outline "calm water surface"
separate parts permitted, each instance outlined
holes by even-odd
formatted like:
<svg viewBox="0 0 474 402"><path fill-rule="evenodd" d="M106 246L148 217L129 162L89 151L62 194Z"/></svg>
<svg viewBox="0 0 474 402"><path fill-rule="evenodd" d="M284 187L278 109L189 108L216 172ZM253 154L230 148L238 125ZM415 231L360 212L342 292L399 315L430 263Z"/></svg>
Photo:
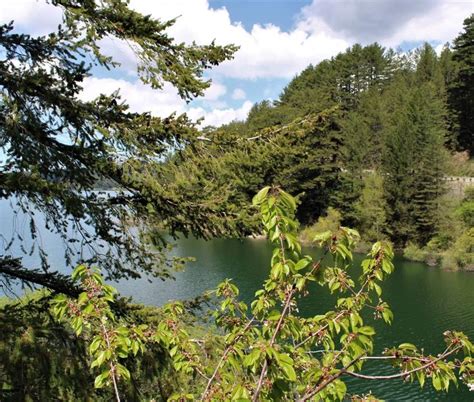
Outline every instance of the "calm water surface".
<svg viewBox="0 0 474 402"><path fill-rule="evenodd" d="M383 286L383 297L392 307L395 317L393 324L389 326L368 316L367 323L375 326L377 333L375 342L376 352L380 353L385 348L405 342L410 342L433 353L442 351L444 346L442 333L448 328L465 332L470 338L474 340L474 274L465 272L447 272L418 263L408 262L398 258L395 261L396 270ZM170 300L193 298L214 287L225 278L232 278L239 287L244 300L248 302L267 276L271 254L271 247L266 241L249 239L241 240L226 240L220 239L209 241L190 239L178 239L173 254L181 256L193 256L197 260L188 264L186 270L175 274L175 280L162 281L155 278L151 283L146 279L120 281L116 285L121 293L145 304L160 305ZM347 382L351 393L365 393L372 391L375 396L390 401L474 401L474 393L468 392L465 386L453 387L448 394L435 393L428 381L422 391L417 385L395 380L380 383L369 383L350 378ZM315 286L310 295L300 302L300 310L303 315L320 314L333 307L334 299L325 289ZM43 233L42 238L43 243L49 251L50 259L60 266L63 253L62 245L49 233ZM0 232L6 236L12 225L12 215L4 201L0 205ZM386 374L391 372L388 366L366 366L364 372L368 374ZM27 229L27 223L18 216L15 220L16 229ZM33 264L35 256L25 258L25 263ZM316 250L306 249L306 253L316 256Z"/></svg>

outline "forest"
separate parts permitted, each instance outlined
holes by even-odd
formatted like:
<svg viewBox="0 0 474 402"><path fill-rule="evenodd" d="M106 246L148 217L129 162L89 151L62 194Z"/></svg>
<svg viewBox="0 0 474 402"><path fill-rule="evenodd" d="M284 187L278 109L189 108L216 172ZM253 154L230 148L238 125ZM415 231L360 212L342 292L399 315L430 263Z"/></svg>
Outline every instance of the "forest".
<svg viewBox="0 0 474 402"><path fill-rule="evenodd" d="M355 44L342 53L304 69L287 84L277 100L256 102L245 121L234 121L219 127L202 127L183 113L163 117L132 111L119 91L87 101L80 97L85 79L100 69L111 71L119 65L103 51L101 40L110 39L127 42L137 59L137 78L158 92L170 83L185 102L203 95L210 84L205 72L235 57L238 45L179 43L167 33L177 20L163 21L133 10L125 0L55 0L50 3L62 12L62 24L50 33L39 37L17 31L14 21L0 24L0 198L27 221L27 237L15 223L11 232L2 227L0 263L0 323L0 399L13 401L60 400L225 400L374 401L385 396L353 391L351 380L377 382L396 380L447 393L455 387L474 390L474 346L466 333L447 327L441 335L444 349L430 351L400 339L397 345L380 350L375 345L377 325L397 325L391 306L384 298L384 284L396 269L395 254L451 270L474 270L474 187L452 188L452 178L467 184L474 174L474 15L466 16L462 32L438 54L429 43L409 52L391 50L376 43L364 46ZM264 237L272 249L266 277L250 301L241 299L236 281L225 279L214 289L194 299L174 300L159 306L146 306L117 293L116 282L146 277L150 281L170 280L190 259L173 254L171 240L185 236L199 239ZM332 308L307 316L299 310L305 299L318 292L335 296ZM64 266L56 266L43 241L45 230L54 234L64 253ZM306 254L305 244L319 248L319 257ZM367 369L372 364L384 365L375 373ZM102 184L113 191L97 191Z"/></svg>
<svg viewBox="0 0 474 402"><path fill-rule="evenodd" d="M216 183L221 188L229 187L224 200L235 210L245 210L253 194L266 184L280 186L299 198L297 217L306 228L302 235L303 240L327 225L337 226L341 224L359 229L364 242L369 243L382 238L389 239L409 258L420 259L452 269L473 269L473 193L468 184L463 194L454 196L445 177L472 177L474 166L469 156L473 153L472 102L472 43L474 20L466 19L465 32L444 47L439 56L428 43L410 53L397 53L376 43L364 47L357 44L331 59L306 68L285 87L276 102L263 101L254 105L245 122L236 121L218 128L205 127L202 146L184 150L185 160L172 160L180 174L196 172L204 183ZM252 225L252 217L243 212L238 218L246 228ZM271 138L270 146L263 138Z"/></svg>

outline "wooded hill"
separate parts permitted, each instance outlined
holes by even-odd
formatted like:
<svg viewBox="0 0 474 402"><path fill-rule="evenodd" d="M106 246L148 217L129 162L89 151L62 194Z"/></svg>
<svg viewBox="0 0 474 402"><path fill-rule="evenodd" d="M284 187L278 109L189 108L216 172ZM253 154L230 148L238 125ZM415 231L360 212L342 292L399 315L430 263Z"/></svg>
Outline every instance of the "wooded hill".
<svg viewBox="0 0 474 402"><path fill-rule="evenodd" d="M244 228L252 227L253 218L246 209L252 195L264 185L277 185L299 196L298 218L304 225L311 225L333 208L343 215L342 223L360 230L367 241L386 236L402 248L411 242L423 247L434 237L444 250L473 225L457 218L457 229L446 228L446 222L460 205L446 205L444 175L453 172L453 160L466 159L461 165L469 174L472 164L468 159L473 154L474 44L474 15L465 20L463 32L451 44L446 44L439 55L428 42L412 52L399 53L375 43L367 46L355 45L335 57L307 67L286 86L276 101L265 100L254 105L245 121L236 121L220 127L205 127L200 144L185 148L180 155L170 158L165 168L174 178L173 191L186 192L203 187L219 194L220 202L226 204ZM193 178L195 187L180 178ZM468 194L465 202L472 204Z"/></svg>

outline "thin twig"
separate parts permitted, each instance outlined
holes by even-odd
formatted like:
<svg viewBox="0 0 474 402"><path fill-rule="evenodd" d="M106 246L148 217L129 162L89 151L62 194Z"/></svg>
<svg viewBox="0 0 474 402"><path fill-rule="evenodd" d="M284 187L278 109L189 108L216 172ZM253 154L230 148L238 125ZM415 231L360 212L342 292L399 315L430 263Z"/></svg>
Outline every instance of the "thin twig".
<svg viewBox="0 0 474 402"><path fill-rule="evenodd" d="M403 378L413 373L427 368L439 361L443 359L456 352L462 348L462 346L458 346L458 347L448 352L447 351L441 355L437 358L421 366L408 371L391 375L379 375L375 376L367 375L362 374L353 372L347 372L348 375L359 378L369 380L387 380L399 378Z"/></svg>
<svg viewBox="0 0 474 402"><path fill-rule="evenodd" d="M248 322L240 334L238 334L231 344L226 348L213 373L211 377L209 379L205 389L201 397L201 400L205 400L206 397L209 391L210 387L218 372L222 364L225 360L232 347L233 344L244 334L245 334L248 329L252 324L254 320L253 316Z"/></svg>
<svg viewBox="0 0 474 402"><path fill-rule="evenodd" d="M309 341L316 336L317 336L323 331L329 327L329 322L317 330L315 333L311 333L311 334L296 345L296 349L300 347ZM335 317L330 320L332 321L336 321L343 316L349 312L349 310L342 310L342 311L338 313Z"/></svg>
<svg viewBox="0 0 474 402"><path fill-rule="evenodd" d="M113 360L109 363L110 367L110 372L114 388L114 390L117 402L121 401L117 383L116 378L116 367ZM106 341L107 346L110 350L111 346L108 331L102 321L101 323L101 328Z"/></svg>
<svg viewBox="0 0 474 402"><path fill-rule="evenodd" d="M363 355L362 355L354 359L353 359L353 360L345 366L337 373L331 376L318 385L314 390L306 394L300 399L299 398L298 402L302 402L306 401L310 399L328 385L337 379L343 374L353 365L363 357Z"/></svg>

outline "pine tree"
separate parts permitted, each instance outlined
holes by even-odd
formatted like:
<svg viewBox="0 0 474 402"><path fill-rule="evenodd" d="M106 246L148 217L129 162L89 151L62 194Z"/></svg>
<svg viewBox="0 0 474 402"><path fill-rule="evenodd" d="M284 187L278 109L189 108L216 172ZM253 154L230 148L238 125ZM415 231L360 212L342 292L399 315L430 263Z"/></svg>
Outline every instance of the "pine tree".
<svg viewBox="0 0 474 402"><path fill-rule="evenodd" d="M222 205L229 211L238 212L240 226L244 231L255 230L254 211L248 209L249 201L258 189L267 184L273 185L288 189L299 195L300 203L298 215L303 223L311 222L325 211L330 204L334 193L341 188L341 170L343 154L341 129L339 125L340 113L339 109L330 109L317 114L312 114L283 125L270 126L257 131L240 132L233 131L234 125L221 128L207 134L201 145L185 148L185 161L177 160L176 163L163 165L163 169L177 178L170 181L171 188L176 188L175 182L183 183L182 187L175 191L189 194L193 191L193 187L188 188L181 178L185 178L189 182L199 181L204 190L219 193Z"/></svg>
<svg viewBox="0 0 474 402"><path fill-rule="evenodd" d="M449 103L457 118L457 144L459 149L469 151L470 155L474 155L474 14L464 20L464 31L454 40L453 51L453 59L457 64L457 75L449 90Z"/></svg>
<svg viewBox="0 0 474 402"><path fill-rule="evenodd" d="M444 91L444 79L436 52L430 44L426 43L418 50L417 54L418 58L415 72L416 80L420 83L428 82L432 82L440 91Z"/></svg>
<svg viewBox="0 0 474 402"><path fill-rule="evenodd" d="M137 276L142 271L166 274L167 257L150 252L146 246L124 226L125 222L132 223L137 227L147 223L164 225L171 233L179 231L205 235L227 230L230 226L218 206L200 202L199 195L195 198L168 193L164 181L155 172L170 149L180 148L193 141L198 134L194 126L185 115L162 119L147 114L132 113L117 93L87 102L78 99L84 79L92 74L91 67L111 69L116 66L114 60L101 53L99 40L108 37L129 42L137 53L138 75L144 83L159 90L166 81L174 85L182 99L189 100L203 93L210 83L202 77L205 70L231 57L237 48L230 46L176 44L165 31L174 24L173 20L164 22L139 14L128 7L128 1L119 0L89 1L57 0L52 3L64 11L63 25L47 36L34 37L16 32L12 23L0 25L0 147L5 159L0 167L0 197L13 199L17 209L30 216L32 244L42 247L36 233L35 213L39 212L45 216L48 228L58 233L66 245L66 262L72 265L77 251L74 244L93 249L91 260L100 265L110 277ZM0 273L6 277L29 281L61 291L74 291L55 270L50 270L47 255L39 248L43 263L41 269L21 266L20 255L0 257ZM100 197L93 190L98 179L106 179L115 183L119 191L112 197ZM104 250L95 248L105 243L111 247ZM77 234L71 239L70 230Z"/></svg>
<svg viewBox="0 0 474 402"><path fill-rule="evenodd" d="M386 129L386 137L383 158L384 186L387 202L387 213L389 225L392 229L392 238L398 245L403 245L409 240L425 244L434 233L436 225L437 207L436 199L443 193L442 175L443 171L443 147L445 132L444 120L445 110L442 103L436 94L436 89L432 83L427 83L416 86L404 79L399 79L393 85L386 99L389 116Z"/></svg>
<svg viewBox="0 0 474 402"><path fill-rule="evenodd" d="M446 144L448 148L452 150L456 148L457 140L457 117L455 111L452 109L450 101L450 89L456 80L457 72L457 63L453 59L453 53L450 47L449 42L444 46L439 58L439 66L443 79L445 94L447 112L446 121L448 132L446 139Z"/></svg>
<svg viewBox="0 0 474 402"><path fill-rule="evenodd" d="M360 96L370 88L376 88L381 89L393 77L394 67L394 53L375 43L364 47L357 44L329 60L324 60L315 66L310 65L298 75L285 87L276 104L295 108L300 112L300 116L312 112L319 112L334 106L338 105L344 110L352 109L358 103Z"/></svg>

